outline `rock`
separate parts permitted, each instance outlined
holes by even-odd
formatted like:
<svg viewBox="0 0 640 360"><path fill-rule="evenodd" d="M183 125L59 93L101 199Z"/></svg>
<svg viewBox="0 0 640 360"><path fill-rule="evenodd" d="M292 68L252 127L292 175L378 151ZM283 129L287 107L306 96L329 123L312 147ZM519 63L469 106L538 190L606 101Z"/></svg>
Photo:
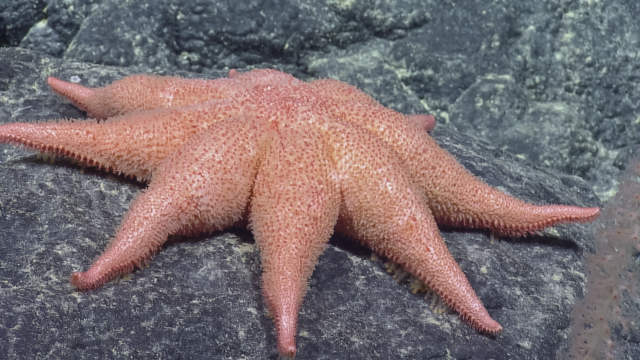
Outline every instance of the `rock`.
<svg viewBox="0 0 640 360"><path fill-rule="evenodd" d="M359 87L388 107L407 113L434 113L438 122L433 137L484 181L526 201L594 206L615 195L618 175L640 142L640 101L637 16L640 4L623 0L600 2L444 2L428 0L278 1L74 0L16 0L0 5L0 46L20 46L40 53L14 48L0 49L0 123L85 115L50 92L45 77L79 78L84 85L99 86L136 72L215 78L226 75L229 69L276 68L306 80L332 76ZM69 289L66 277L74 270L85 270L108 242L133 196L144 185L56 159L54 163L10 146L0 146L0 309L0 356L105 357L153 357L276 358L274 329L266 314L259 288L259 261L249 232L222 233L196 239L175 239L142 271L133 272L131 281L109 283L97 291L81 294ZM552 358L566 337L571 305L582 295L585 278L579 255L593 249L592 226L559 227L534 238L488 240L485 233L443 229L443 237L481 298L505 330L495 338L479 335L453 315L434 315L420 295L412 295L408 284L397 285L367 250L336 238L320 260L300 314L299 358ZM640 358L634 340L620 339L621 350L627 357ZM156 284L141 290L151 278Z"/></svg>

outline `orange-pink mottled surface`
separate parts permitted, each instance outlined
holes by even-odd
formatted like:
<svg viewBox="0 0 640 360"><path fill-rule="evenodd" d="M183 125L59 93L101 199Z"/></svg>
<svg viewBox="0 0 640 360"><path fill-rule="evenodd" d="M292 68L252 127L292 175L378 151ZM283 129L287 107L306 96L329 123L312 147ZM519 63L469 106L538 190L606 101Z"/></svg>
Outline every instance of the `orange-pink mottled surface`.
<svg viewBox="0 0 640 360"><path fill-rule="evenodd" d="M594 221L600 209L558 205L535 206L506 195L475 178L427 134L436 124L432 115L404 115L384 107L362 91L338 80L324 79L308 83L276 70L256 70L243 74L231 70L229 78L214 80L191 80L175 77L131 76L95 90L49 77L50 86L96 119L84 121L63 121L34 124L15 123L0 126L0 141L69 157L150 183L148 188L133 203L115 238L89 270L72 274L71 283L81 290L96 289L115 276L130 271L148 261L171 234L189 234L219 230L245 223L254 235L261 254L264 296L276 324L279 354L295 357L297 317L314 267L334 231L362 242L405 268L433 289L476 330L495 334L503 328L489 315L441 238L436 224L487 229L499 234L522 235L561 223Z"/></svg>

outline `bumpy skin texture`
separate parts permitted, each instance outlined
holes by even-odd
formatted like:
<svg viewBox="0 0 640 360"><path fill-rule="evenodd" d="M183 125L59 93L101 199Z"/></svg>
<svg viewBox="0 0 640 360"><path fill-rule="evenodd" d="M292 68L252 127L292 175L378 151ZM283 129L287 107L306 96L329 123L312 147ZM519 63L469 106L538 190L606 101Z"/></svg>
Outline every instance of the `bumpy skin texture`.
<svg viewBox="0 0 640 360"><path fill-rule="evenodd" d="M0 126L0 141L55 154L60 154L119 173L150 181L148 188L134 201L116 236L101 257L85 273L75 272L70 281L81 290L95 289L118 274L128 272L148 261L170 234L208 232L244 223L252 230L261 253L264 295L277 327L279 353L294 357L297 317L311 273L334 230L357 240L395 261L429 285L476 330L495 334L503 328L488 314L441 238L436 224L488 229L499 234L522 235L561 223L594 221L600 209L568 206L534 206L501 193L475 178L426 133L436 125L431 115L403 115L379 105L374 99L348 84L328 79L305 83L285 73L271 70L257 70L242 74L231 70L229 78L214 80L190 80L173 77L132 76L96 90L50 78L51 87L103 122L95 120L30 124L9 124Z"/></svg>

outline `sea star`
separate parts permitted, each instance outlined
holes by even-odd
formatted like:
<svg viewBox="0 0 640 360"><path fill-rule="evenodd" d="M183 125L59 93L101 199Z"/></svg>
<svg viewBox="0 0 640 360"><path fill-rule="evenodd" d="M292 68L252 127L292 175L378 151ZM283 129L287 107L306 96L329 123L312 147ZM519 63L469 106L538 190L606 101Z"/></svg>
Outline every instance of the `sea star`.
<svg viewBox="0 0 640 360"><path fill-rule="evenodd" d="M213 80L190 80L174 77L130 76L103 88L91 89L49 77L52 88L98 120L49 122L36 124L15 123L0 126L0 142L10 143L45 152L63 155L150 183L133 203L114 240L87 272L71 274L71 284L82 290L95 289L115 276L130 271L148 261L170 234L190 234L220 230L233 226L247 226L253 233L261 253L264 297L277 327L279 354L295 357L295 337L298 312L307 289L307 282L333 230L361 242L399 264L433 289L475 329L494 334L503 328L491 318L443 242L436 224L489 229L497 234L522 235L561 223L591 221L599 215L600 209L557 205L543 206L530 205L494 189L474 177L428 135L436 120L430 115L404 115L379 105L372 97L345 83L328 79L307 83L275 70L256 70L243 74L231 70L228 78Z"/></svg>

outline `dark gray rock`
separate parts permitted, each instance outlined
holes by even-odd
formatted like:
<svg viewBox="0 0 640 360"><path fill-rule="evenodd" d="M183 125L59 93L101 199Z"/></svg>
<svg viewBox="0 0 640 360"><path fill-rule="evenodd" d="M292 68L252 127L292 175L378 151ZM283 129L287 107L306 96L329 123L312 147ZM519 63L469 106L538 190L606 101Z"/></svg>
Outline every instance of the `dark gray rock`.
<svg viewBox="0 0 640 360"><path fill-rule="evenodd" d="M53 163L15 147L2 145L0 168L0 300L0 358L183 358L248 359L277 358L275 332L261 295L259 255L250 233L243 231L224 232L193 238L173 237L144 270L135 270L128 280L108 283L95 291L81 293L69 287L68 276L74 271L85 271L108 243L134 195L145 185L59 159ZM300 314L298 343L299 359L452 358L536 359L553 357L568 333L572 305L583 292L584 276L580 254L593 246L592 224L555 227L536 237L491 240L487 232L442 229L443 238L492 316L503 325L504 331L497 336L485 336L473 330L455 314L435 315L421 294L413 295L409 283L398 284L385 270L384 263L367 249L335 237L315 270ZM47 89L46 77L53 75L66 79L77 75L85 85L100 86L129 74L131 70L84 63L66 62L24 49L0 49L0 82L3 86L1 123L67 117L82 117L83 113ZM574 176L555 175L509 153L464 134L437 129L432 134L438 142L485 182L521 199L535 203L597 206L601 203L584 181Z"/></svg>
<svg viewBox="0 0 640 360"><path fill-rule="evenodd" d="M44 10L47 4L47 0L15 0L11 1L4 1L0 2L0 47L11 46L17 46L33 26L35 25L46 17Z"/></svg>
<svg viewBox="0 0 640 360"><path fill-rule="evenodd" d="M434 113L439 121L434 136L451 152L475 147L478 142L445 130L460 132L486 141L495 147L468 161L463 154L457 154L464 163L489 183L522 198L537 202L591 203L591 198L556 198L563 190L547 180L528 180L511 167L491 177L485 172L498 166L491 159L483 170L472 169L488 157L508 159L513 154L543 172L562 173L581 177L602 201L616 193L618 175L640 143L638 109L640 101L638 54L640 5L633 0L587 1L548 0L523 2L499 1L446 2L434 0L356 0L352 1L266 0L223 2L212 0L186 1L174 0L19 0L0 2L0 46L17 46L32 49L66 60L62 62L27 51L6 50L0 68L0 122L57 117L80 117L84 114L50 93L43 78L47 76L81 76L84 85L102 85L133 72L177 73L183 76L220 77L231 68L246 69L266 67L284 70L306 80L319 77L334 77L360 87L386 106L407 113ZM1 147L0 166L24 160L27 153L11 147ZM74 258L74 269L85 269L105 243L95 243L95 252ZM537 354L535 342L520 337L521 352L508 352L516 359L521 354ZM364 353L373 358L385 356L371 343L363 342ZM410 346L435 346L440 338L426 339ZM579 237L584 240L574 250L590 249L589 237ZM78 168L58 162L52 167L77 172ZM543 341L544 355L557 347ZM574 302L573 295L582 293L572 288L565 301ZM394 349L404 355L401 343L379 340L384 344L401 344ZM549 327L545 337L563 337ZM342 339L360 339L347 331ZM512 188L517 186L531 192L521 194ZM107 175L100 173L93 175L104 182ZM125 187L141 188L140 184L124 183ZM0 350L7 344L0 335ZM119 218L107 226L114 230ZM421 357L409 351L405 357ZM219 357L243 357L239 353ZM456 141L448 148L447 137ZM85 226L99 219L90 217ZM574 274L582 274L578 264ZM444 343L439 349L452 349Z"/></svg>

